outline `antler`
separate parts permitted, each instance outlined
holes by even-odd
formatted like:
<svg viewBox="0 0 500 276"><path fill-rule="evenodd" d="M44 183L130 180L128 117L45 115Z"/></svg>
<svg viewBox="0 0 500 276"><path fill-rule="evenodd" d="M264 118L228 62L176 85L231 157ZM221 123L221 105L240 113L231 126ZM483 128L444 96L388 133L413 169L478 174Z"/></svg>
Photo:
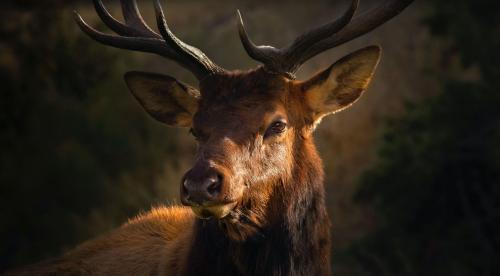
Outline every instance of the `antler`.
<svg viewBox="0 0 500 276"><path fill-rule="evenodd" d="M125 20L125 24L115 19L104 6L101 0L93 0L96 11L103 22L118 35L106 34L98 31L87 24L78 13L75 12L75 18L81 29L88 35L95 40L103 44L119 48L139 51L144 52L154 53L175 61L182 66L189 70L201 81L205 76L212 74L224 72L224 70L211 61L203 52L196 48L183 42L174 35L170 30L166 22L159 0L155 0L154 4L158 28L161 34L158 34L147 25L141 15L135 0L120 0L123 14Z"/></svg>
<svg viewBox="0 0 500 276"><path fill-rule="evenodd" d="M238 20L239 34L243 45L249 56L258 61L262 62L267 70L277 73L284 74L290 78L294 78L294 74L303 63L320 53L354 39L374 29L394 17L407 7L414 0L389 0L377 7L353 18L358 5L359 0L353 0L347 11L338 19L303 34L287 47L280 49L270 46L258 46L253 43L246 32L240 12L238 10Z"/></svg>

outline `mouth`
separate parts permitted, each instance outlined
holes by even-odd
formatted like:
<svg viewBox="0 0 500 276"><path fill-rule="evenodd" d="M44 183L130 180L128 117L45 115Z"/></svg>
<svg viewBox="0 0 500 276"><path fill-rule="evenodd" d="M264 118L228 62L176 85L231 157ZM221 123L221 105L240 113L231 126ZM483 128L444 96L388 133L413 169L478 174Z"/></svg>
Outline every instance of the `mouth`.
<svg viewBox="0 0 500 276"><path fill-rule="evenodd" d="M231 203L219 205L209 206L191 206L191 208L196 216L199 218L204 219L208 219L212 218L221 219L225 217L235 208L236 204L236 202Z"/></svg>

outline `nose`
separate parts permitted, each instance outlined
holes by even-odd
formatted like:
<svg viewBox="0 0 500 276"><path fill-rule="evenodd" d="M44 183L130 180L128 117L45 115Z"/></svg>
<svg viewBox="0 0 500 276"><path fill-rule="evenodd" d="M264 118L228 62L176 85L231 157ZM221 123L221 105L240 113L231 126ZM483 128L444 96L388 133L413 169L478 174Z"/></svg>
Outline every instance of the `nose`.
<svg viewBox="0 0 500 276"><path fill-rule="evenodd" d="M210 169L201 175L197 175L196 172L192 171L188 172L185 177L182 184L181 199L182 203L186 205L204 205L211 202L216 202L221 192L222 182L223 180L222 175L213 169Z"/></svg>

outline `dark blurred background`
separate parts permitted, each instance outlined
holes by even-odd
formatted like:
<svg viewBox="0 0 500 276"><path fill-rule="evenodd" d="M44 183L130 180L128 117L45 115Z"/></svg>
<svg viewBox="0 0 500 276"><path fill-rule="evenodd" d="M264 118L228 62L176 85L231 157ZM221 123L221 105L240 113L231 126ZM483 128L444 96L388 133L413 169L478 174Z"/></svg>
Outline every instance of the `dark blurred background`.
<svg viewBox="0 0 500 276"><path fill-rule="evenodd" d="M324 121L315 136L325 164L328 208L333 222L333 271L338 275L499 275L500 243L500 95L496 85L500 79L500 8L496 0L422 0L413 4L399 16L370 34L319 56L306 64L298 75L302 80L351 51L375 43L384 47L384 54L373 84L363 99L350 109ZM101 46L80 32L73 20L72 10L77 9L87 20L100 27L90 1L25 0L0 3L0 248L0 271L58 255L85 240L112 229L138 213L156 205L177 203L179 179L189 166L195 146L185 129L170 129L150 119L127 91L122 76L127 70L144 70L165 73L194 84L194 78L179 66L153 55L129 52ZM329 20L346 6L346 1L169 0L165 7L171 27L182 39L200 48L217 63L229 69L250 68L256 65L244 52L236 33L235 9L242 9L250 32L257 42L282 46L303 31ZM139 1L145 16L153 26L151 1ZM117 1L105 1L115 16L121 18ZM383 1L361 1L361 11Z"/></svg>

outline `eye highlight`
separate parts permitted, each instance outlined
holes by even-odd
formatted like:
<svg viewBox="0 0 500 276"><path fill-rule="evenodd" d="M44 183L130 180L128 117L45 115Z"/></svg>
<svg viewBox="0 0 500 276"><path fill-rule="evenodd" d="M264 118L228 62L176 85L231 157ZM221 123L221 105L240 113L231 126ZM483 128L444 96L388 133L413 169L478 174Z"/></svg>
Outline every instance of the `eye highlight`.
<svg viewBox="0 0 500 276"><path fill-rule="evenodd" d="M265 138L272 136L281 134L281 133L285 132L287 125L286 121L282 119L280 120L274 121L267 129L265 134L264 137Z"/></svg>

